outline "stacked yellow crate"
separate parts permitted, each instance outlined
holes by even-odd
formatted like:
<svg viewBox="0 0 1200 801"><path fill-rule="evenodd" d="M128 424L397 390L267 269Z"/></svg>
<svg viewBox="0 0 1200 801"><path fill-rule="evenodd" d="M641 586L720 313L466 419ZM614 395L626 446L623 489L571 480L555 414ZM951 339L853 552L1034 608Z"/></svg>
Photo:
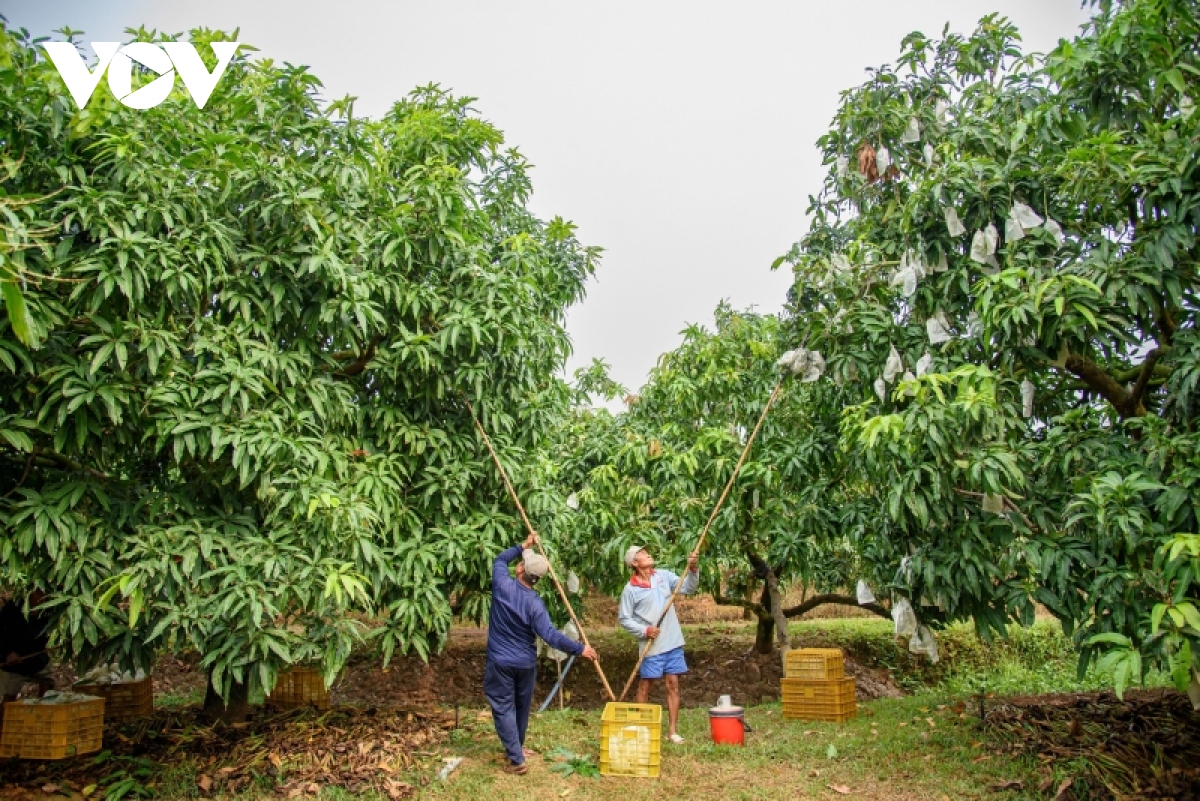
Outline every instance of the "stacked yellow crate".
<svg viewBox="0 0 1200 801"><path fill-rule="evenodd" d="M102 746L105 700L100 698L71 693L58 695L58 701L52 695L42 699L25 699L3 704L3 723L0 732L0 757L14 757L25 759L57 760L100 751Z"/></svg>
<svg viewBox="0 0 1200 801"><path fill-rule="evenodd" d="M810 648L792 650L787 653L785 665L785 677L782 681L783 716L787 719L842 722L856 718L857 712L855 679L844 676L844 657L841 649L820 649Z"/></svg>

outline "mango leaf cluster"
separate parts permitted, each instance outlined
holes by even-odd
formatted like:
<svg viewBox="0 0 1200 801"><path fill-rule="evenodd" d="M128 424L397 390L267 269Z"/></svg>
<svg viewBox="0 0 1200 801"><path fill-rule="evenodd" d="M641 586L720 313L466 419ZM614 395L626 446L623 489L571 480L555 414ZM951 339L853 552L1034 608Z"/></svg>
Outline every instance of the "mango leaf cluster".
<svg viewBox="0 0 1200 801"><path fill-rule="evenodd" d="M593 408L583 397L554 442L558 469L553 480L577 498L578 509L560 517L564 537L577 544L569 555L604 588L615 592L629 578L621 557L632 543L648 547L662 566L678 571L696 544L781 374L776 361L783 349L781 318L721 304L715 311L713 326L689 325L678 348L663 355L638 396L627 396L627 410L620 414ZM769 653L778 604L762 581L795 582L828 592L852 585L866 567L847 537L834 515L839 511L823 502L819 477L832 469L838 431L811 425L811 386L789 372L729 495L712 524L702 557L704 586L721 603L744 605L760 617L759 648ZM624 389L607 383L603 363L577 375L577 386L585 395L624 396ZM758 587L764 590L759 601L745 597Z"/></svg>
<svg viewBox="0 0 1200 801"><path fill-rule="evenodd" d="M249 58L244 47L201 111L178 84L169 101L143 112L123 107L101 86L83 111L75 107L52 65L24 31L0 30L0 194L10 200L8 229L31 245L4 252L3 268L19 280L26 316L0 322L0 585L43 587L51 596L60 644L83 665L109 660L147 669L159 651L198 650L217 690L271 688L280 667L316 663L332 678L373 619L375 646L384 654L437 649L455 613L484 618L492 554L520 539L520 530L462 400L470 396L522 492L535 472L521 457L536 450L569 397L557 374L570 351L562 320L594 269L599 250L580 245L569 222L539 220L526 209L531 188L526 161L463 99L432 85L414 91L377 120L354 116L353 98L322 104L318 79L302 67ZM212 68L208 42L237 37L198 29L190 37ZM172 38L137 29L139 41Z"/></svg>
<svg viewBox="0 0 1200 801"><path fill-rule="evenodd" d="M972 35L907 36L898 65L871 70L868 82L844 93L831 129L819 142L830 169L822 191L811 201L812 229L779 263L790 263L796 278L789 297L790 339L823 351L834 381L814 387L814 424L840 428L839 453L827 496L841 519L867 521L852 536L896 594L911 598L923 623L972 618L984 635L1003 633L1009 621L1031 622L1038 603L1062 620L1081 645L1081 671L1104 649L1118 669L1119 687L1156 664L1171 669L1182 689L1197 666L1197 566L1193 547L1198 525L1197 311L1200 145L1200 59L1195 2L1135 0L1100 4L1083 34L1044 55L1022 53L1016 29L999 16L985 17Z"/></svg>

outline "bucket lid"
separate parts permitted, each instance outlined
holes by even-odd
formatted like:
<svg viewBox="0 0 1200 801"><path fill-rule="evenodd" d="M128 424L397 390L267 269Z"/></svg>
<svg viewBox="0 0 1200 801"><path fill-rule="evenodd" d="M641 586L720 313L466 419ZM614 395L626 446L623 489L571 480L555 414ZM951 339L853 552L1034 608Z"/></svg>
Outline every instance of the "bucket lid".
<svg viewBox="0 0 1200 801"><path fill-rule="evenodd" d="M743 707L737 706L730 706L726 707L715 707L709 708L710 717L742 717L744 711Z"/></svg>

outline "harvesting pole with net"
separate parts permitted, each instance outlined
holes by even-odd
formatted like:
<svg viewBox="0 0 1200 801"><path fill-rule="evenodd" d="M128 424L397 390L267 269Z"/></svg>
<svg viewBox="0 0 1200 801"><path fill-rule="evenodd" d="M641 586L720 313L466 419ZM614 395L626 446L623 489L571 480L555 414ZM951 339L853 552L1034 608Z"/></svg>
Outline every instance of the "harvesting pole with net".
<svg viewBox="0 0 1200 801"><path fill-rule="evenodd" d="M571 605L564 588L558 578L552 563L549 559L519 499L497 454L470 401L464 394L463 399L471 415L474 424L493 460L499 472L504 484L524 523L528 532L533 535L537 549L546 559L550 575L561 599L578 631L585 647L591 647L587 636ZM610 700L617 700L608 682L597 657L593 662L606 692Z"/></svg>

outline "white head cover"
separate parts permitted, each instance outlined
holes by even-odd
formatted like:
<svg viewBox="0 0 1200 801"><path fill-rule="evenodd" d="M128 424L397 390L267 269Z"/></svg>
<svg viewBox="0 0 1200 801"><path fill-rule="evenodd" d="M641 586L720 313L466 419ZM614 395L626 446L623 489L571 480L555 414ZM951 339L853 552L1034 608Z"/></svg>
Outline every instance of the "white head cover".
<svg viewBox="0 0 1200 801"><path fill-rule="evenodd" d="M535 580L543 577L549 571L549 565L547 560L541 555L530 549L523 550L522 556L526 574Z"/></svg>

